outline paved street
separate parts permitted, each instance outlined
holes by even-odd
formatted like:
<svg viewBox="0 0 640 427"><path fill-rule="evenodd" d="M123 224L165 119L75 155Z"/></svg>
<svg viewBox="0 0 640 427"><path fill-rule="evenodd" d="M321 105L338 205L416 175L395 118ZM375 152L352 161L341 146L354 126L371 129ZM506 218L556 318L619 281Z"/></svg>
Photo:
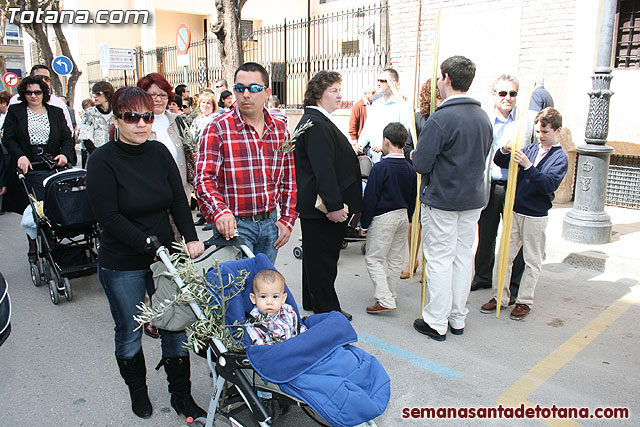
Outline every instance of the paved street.
<svg viewBox="0 0 640 427"><path fill-rule="evenodd" d="M376 420L380 426L474 426L497 425L538 426L635 426L640 425L640 371L638 319L640 314L640 286L634 268L597 271L574 267L554 254L567 243L560 243L556 219L549 224L548 259L544 265L532 313L522 322L511 321L505 309L500 318L480 313L479 306L490 298L490 290L474 291L469 297L467 326L462 336L448 335L445 342L436 342L416 333L410 325L419 314L420 286L402 280L398 289L398 311L375 316L366 314L364 308L372 303L372 290L359 244L352 244L342 252L337 288L344 309L354 315L353 325L360 337L358 345L378 358L391 376L391 398L387 411ZM160 357L160 342L144 336L150 395L155 410L151 419L143 421L132 414L126 386L119 376L113 354L113 324L106 300L95 275L71 281L74 293L73 302L61 301L57 307L50 303L47 287L36 288L31 284L26 259L26 241L16 214L0 215L0 269L9 283L13 309L13 334L0 350L0 426L180 426L186 423L171 410L164 372L153 370ZM402 419L403 408L424 407L496 407L499 403L527 402L547 407L629 407L630 418L621 420L585 419L567 420L520 420ZM299 244L297 229L286 247L281 250L276 267L286 276L296 299L301 300L301 262L293 257L292 249ZM191 359L194 399L206 408L212 390L205 361ZM619 241L637 252L640 230L637 211L623 210L622 214L636 217L622 224L615 221ZM297 407L277 421L276 426L315 426ZM607 261L614 265L612 254Z"/></svg>

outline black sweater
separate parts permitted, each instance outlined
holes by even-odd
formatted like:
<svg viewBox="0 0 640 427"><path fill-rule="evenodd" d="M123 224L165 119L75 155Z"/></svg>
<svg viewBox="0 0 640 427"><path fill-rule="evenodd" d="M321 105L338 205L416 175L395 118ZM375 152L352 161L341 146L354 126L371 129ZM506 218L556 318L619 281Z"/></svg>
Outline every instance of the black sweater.
<svg viewBox="0 0 640 427"><path fill-rule="evenodd" d="M367 229L375 216L381 215L395 210L406 209L410 222L415 208L417 192L417 186L416 173L412 166L403 158L386 157L374 165L370 173L364 195L361 222L361 227Z"/></svg>
<svg viewBox="0 0 640 427"><path fill-rule="evenodd" d="M119 141L111 141L97 149L89 158L87 166L87 189L90 205L101 227L101 242L98 259L100 266L115 270L137 270L147 268L153 261L153 256L145 253L145 241L148 236L155 235L164 246L169 248L174 236L169 220L170 213L178 229L188 242L197 240L197 236L176 164L166 147L157 141L149 141L137 146L126 144Z"/></svg>

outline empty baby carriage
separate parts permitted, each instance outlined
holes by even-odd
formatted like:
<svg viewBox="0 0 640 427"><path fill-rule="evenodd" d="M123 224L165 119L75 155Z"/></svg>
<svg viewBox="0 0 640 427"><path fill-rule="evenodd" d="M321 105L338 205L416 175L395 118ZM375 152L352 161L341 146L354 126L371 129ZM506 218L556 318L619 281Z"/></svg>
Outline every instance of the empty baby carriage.
<svg viewBox="0 0 640 427"><path fill-rule="evenodd" d="M357 341L357 336L350 323L338 311L313 315L301 321L308 327L307 331L283 342L273 345L249 346L244 350L230 350L217 338L210 339L206 349L207 357L213 380L214 389L208 411L207 426L212 426L216 413L229 419L248 407L256 423L264 427L271 425L278 416L288 411L291 406L299 406L310 416L319 422L334 426L376 425L372 420L384 412L390 398L390 380L382 365L372 356L351 344ZM253 277L259 270L275 268L264 254L259 254L254 258L229 261L220 264L220 274L213 267L206 274L210 289L224 289L225 297L234 292L230 284L241 272L247 275L244 288L226 302L226 324L234 331L247 323L247 315L253 306L249 297ZM171 272L173 267L162 247L155 252ZM287 287L287 302L299 313L293 295ZM195 314L202 317L202 308L192 303ZM248 336L244 333L244 345L250 345ZM213 301L222 299L214 293ZM272 363L275 359L286 363ZM181 279L177 278L176 283L180 286Z"/></svg>
<svg viewBox="0 0 640 427"><path fill-rule="evenodd" d="M29 201L37 232L37 259L30 263L32 283L36 286L48 283L51 301L58 305L60 293L70 302L73 296L69 279L95 273L99 232L98 227L88 203L85 181L86 171L82 169L66 169L52 175L44 180L44 199L41 206L30 197ZM29 192L23 173L18 169L18 177L23 184L25 191Z"/></svg>

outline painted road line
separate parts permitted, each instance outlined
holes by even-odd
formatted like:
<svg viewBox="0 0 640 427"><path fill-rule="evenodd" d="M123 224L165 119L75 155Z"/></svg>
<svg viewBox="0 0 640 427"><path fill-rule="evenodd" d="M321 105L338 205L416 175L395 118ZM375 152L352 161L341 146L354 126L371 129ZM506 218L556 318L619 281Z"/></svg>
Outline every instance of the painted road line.
<svg viewBox="0 0 640 427"><path fill-rule="evenodd" d="M451 379L461 379L464 375L450 368L438 364L430 360L421 357L407 350L395 345L369 334L363 333L358 336L359 341L366 343L397 358L410 362L416 366L426 370L444 378Z"/></svg>
<svg viewBox="0 0 640 427"><path fill-rule="evenodd" d="M640 302L640 284L632 287L630 292L615 302L583 328L566 341L524 375L504 393L496 399L498 403L507 406L515 407L527 401L528 396L536 390L570 361L633 305ZM551 426L576 426L580 424L574 422L570 423L557 423L561 420L540 420L542 423Z"/></svg>

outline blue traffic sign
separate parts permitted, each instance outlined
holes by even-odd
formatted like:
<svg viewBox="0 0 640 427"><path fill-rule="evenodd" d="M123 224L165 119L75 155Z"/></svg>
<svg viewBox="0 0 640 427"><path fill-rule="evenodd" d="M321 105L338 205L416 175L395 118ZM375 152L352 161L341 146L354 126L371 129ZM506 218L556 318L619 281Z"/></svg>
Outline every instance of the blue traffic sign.
<svg viewBox="0 0 640 427"><path fill-rule="evenodd" d="M53 70L59 75L64 76L71 74L73 67L72 61L68 57L60 55L54 58L51 65Z"/></svg>

